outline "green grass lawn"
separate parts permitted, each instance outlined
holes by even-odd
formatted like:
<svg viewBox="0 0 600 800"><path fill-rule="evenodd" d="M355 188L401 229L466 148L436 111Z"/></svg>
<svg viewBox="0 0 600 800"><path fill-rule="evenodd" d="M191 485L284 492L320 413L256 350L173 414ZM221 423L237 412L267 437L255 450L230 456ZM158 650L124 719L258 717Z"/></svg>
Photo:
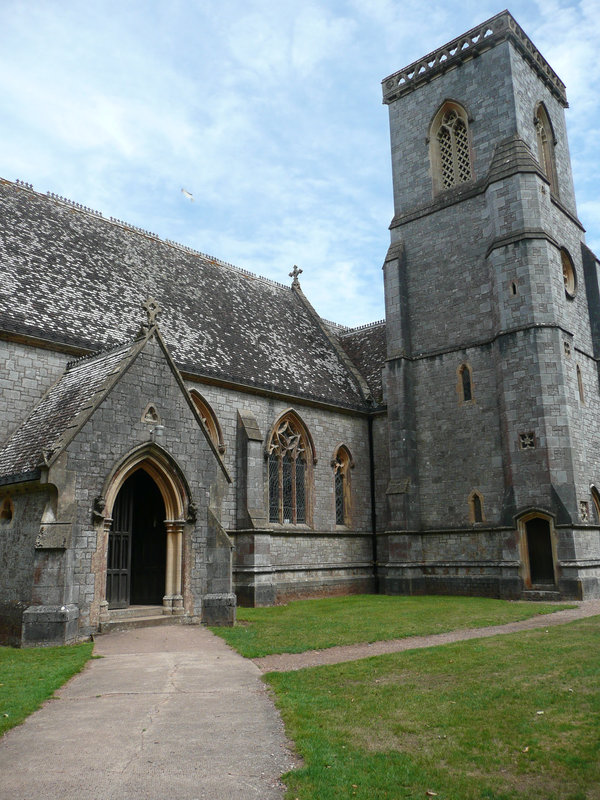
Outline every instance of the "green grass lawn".
<svg viewBox="0 0 600 800"><path fill-rule="evenodd" d="M592 800L600 798L600 616L558 627L383 656L343 664L284 673L269 673L265 678L273 688L288 732L305 764L283 777L289 788L286 798L305 800L436 798L440 800Z"/></svg>
<svg viewBox="0 0 600 800"><path fill-rule="evenodd" d="M87 643L72 646L28 649L17 649L6 647L0 647L0 735L21 722L34 711L74 674L80 671L92 654L93 643Z"/></svg>
<svg viewBox="0 0 600 800"><path fill-rule="evenodd" d="M416 597L373 595L353 595L349 596L293 601L287 605L264 608L237 608L238 623L232 628L211 628L215 633L222 637L245 657L254 658L276 653L295 653L313 649L322 649L334 646L438 633L469 627L480 627L516 621L570 607L528 602L512 602L485 598L436 596L432 597Z"/></svg>

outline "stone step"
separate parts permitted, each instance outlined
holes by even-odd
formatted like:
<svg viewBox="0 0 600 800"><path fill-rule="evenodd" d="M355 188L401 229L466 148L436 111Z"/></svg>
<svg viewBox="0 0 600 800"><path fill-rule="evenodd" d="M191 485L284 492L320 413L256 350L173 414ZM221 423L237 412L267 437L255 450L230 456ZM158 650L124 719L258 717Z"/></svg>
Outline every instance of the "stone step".
<svg viewBox="0 0 600 800"><path fill-rule="evenodd" d="M116 620L122 620L132 618L153 617L162 615L163 613L161 605L132 605L121 609L110 609L110 615L111 621Z"/></svg>
<svg viewBox="0 0 600 800"><path fill-rule="evenodd" d="M181 615L170 615L160 614L158 615L151 615L113 619L107 622L100 623L99 628L99 632L103 634L116 631L123 631L146 627L172 625L194 624L198 622L198 618Z"/></svg>
<svg viewBox="0 0 600 800"><path fill-rule="evenodd" d="M522 592L522 599L532 601L557 602L561 600L560 592L554 589L546 588L535 588L535 587L530 590L526 590Z"/></svg>

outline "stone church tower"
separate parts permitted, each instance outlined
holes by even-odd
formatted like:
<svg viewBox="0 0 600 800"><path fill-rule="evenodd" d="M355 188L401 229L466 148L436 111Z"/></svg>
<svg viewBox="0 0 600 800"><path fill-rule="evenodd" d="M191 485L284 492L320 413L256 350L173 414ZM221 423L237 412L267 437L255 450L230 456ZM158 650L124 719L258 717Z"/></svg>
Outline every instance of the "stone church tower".
<svg viewBox="0 0 600 800"><path fill-rule="evenodd" d="M565 86L509 13L505 11L383 81L383 95L390 117L394 203L390 248L384 265L387 327L387 397L390 443L389 522L379 553L382 588L389 592L431 592L526 596L598 597L600 573L600 462L598 361L600 337L598 263L586 246L576 209L565 122Z"/></svg>

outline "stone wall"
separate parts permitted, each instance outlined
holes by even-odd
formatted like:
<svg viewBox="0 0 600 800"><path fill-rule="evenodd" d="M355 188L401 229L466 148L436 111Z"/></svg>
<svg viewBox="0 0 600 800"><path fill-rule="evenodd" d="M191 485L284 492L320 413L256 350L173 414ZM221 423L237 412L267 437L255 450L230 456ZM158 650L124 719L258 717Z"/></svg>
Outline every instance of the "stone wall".
<svg viewBox="0 0 600 800"><path fill-rule="evenodd" d="M389 537L381 549L387 590L516 595L528 579L523 567L523 538L516 519L532 510L545 511L554 522L559 585L565 596L578 596L584 583L592 593L600 558L596 515L591 511L590 485L600 470L598 443L600 402L580 243L583 235L576 213L563 107L532 66L506 41L407 93L389 105L396 218L392 221L392 244L385 267L388 350L387 392L390 439ZM435 114L447 99L462 104L469 118L473 180L434 195L428 133ZM542 101L554 127L558 194L553 195L533 160L538 157L535 110ZM570 253L579 287L574 296L566 296L560 248ZM498 146L516 135L528 145L509 157L494 161ZM458 371L463 363L470 369L473 397L463 400ZM474 524L468 498L475 489L482 498L483 519ZM576 366L580 367L585 398L580 400ZM532 447L523 447L523 437L531 438ZM568 526L583 525L585 533Z"/></svg>
<svg viewBox="0 0 600 800"><path fill-rule="evenodd" d="M0 340L0 359L3 366L0 372L0 443L4 442L10 435L28 416L44 394L61 376L70 357L65 354L12 341Z"/></svg>
<svg viewBox="0 0 600 800"><path fill-rule="evenodd" d="M297 594L318 594L324 592L369 590L373 589L373 546L371 532L371 499L368 419L363 415L319 408L303 402L297 403L195 382L188 382L188 388L198 391L214 411L222 430L225 445L224 460L237 488L223 504L223 520L236 547L234 558L234 582L239 601L243 603L263 605ZM265 455L265 446L272 427L281 414L292 408L299 415L313 439L317 463L312 466L311 496L312 518L311 524L283 525L268 523L268 465ZM351 498L351 527L335 525L334 475L331 460L341 443L348 448L355 465L350 472ZM376 477L381 518L385 518L385 487L388 481L385 452L386 434L385 415L375 421ZM239 413L244 415L245 425L251 424L256 443L253 457L241 467L239 455L241 446ZM239 520L249 520L248 514L238 506L249 496L255 498L251 517L259 522L239 531ZM249 491L240 491L240 483L248 483Z"/></svg>
<svg viewBox="0 0 600 800"><path fill-rule="evenodd" d="M185 613L202 617L202 597L208 593L223 592L222 558L218 548L226 548L225 561L229 561L229 544L218 540L218 532L212 521L217 508L210 510L211 500L228 491L221 475L215 455L198 424L157 343L152 339L69 445L61 463L54 466L49 478L60 475L62 490L57 513L59 517L74 515L72 561L67 578L68 601L80 609L80 634L95 630L98 624L98 597L105 579L105 543L102 539L103 525L93 518L94 501L104 493L109 474L135 447L151 442L153 425L142 421L144 410L150 402L155 406L164 427L160 445L178 466L189 488L190 498L197 508L197 520L184 526L184 584L187 589ZM209 538L209 515L212 533Z"/></svg>
<svg viewBox="0 0 600 800"><path fill-rule="evenodd" d="M0 520L0 569L2 573L0 584L0 644L18 644L21 639L22 616L24 611L32 602L32 590L36 553L35 548L36 538L39 533L43 513L50 496L49 490L39 487L28 487L30 492L24 493L21 487L3 487L0 493L0 508L5 498L9 497L13 510L12 520Z"/></svg>

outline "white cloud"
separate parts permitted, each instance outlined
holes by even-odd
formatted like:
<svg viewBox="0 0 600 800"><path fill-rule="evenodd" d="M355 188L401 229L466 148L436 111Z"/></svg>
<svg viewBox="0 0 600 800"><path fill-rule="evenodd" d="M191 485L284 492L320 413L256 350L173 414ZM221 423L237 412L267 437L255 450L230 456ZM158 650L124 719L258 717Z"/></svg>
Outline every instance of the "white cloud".
<svg viewBox="0 0 600 800"><path fill-rule="evenodd" d="M226 3L146 0L106 0L84 4L76 0L4 0L0 7L4 44L0 54L0 175L18 177L166 236L286 283L293 263L303 267L302 284L310 300L325 317L358 324L383 316L381 265L389 239L387 228L392 211L387 111L381 104L380 80L498 11L492 0L452 0L423 6L421 0L280 0L230 0ZM567 83L572 106L568 114L580 212L593 242L599 238L600 220L594 193L600 122L596 108L600 69L595 53L600 35L599 0L515 0L511 11ZM182 202L181 185L194 193L194 204Z"/></svg>

